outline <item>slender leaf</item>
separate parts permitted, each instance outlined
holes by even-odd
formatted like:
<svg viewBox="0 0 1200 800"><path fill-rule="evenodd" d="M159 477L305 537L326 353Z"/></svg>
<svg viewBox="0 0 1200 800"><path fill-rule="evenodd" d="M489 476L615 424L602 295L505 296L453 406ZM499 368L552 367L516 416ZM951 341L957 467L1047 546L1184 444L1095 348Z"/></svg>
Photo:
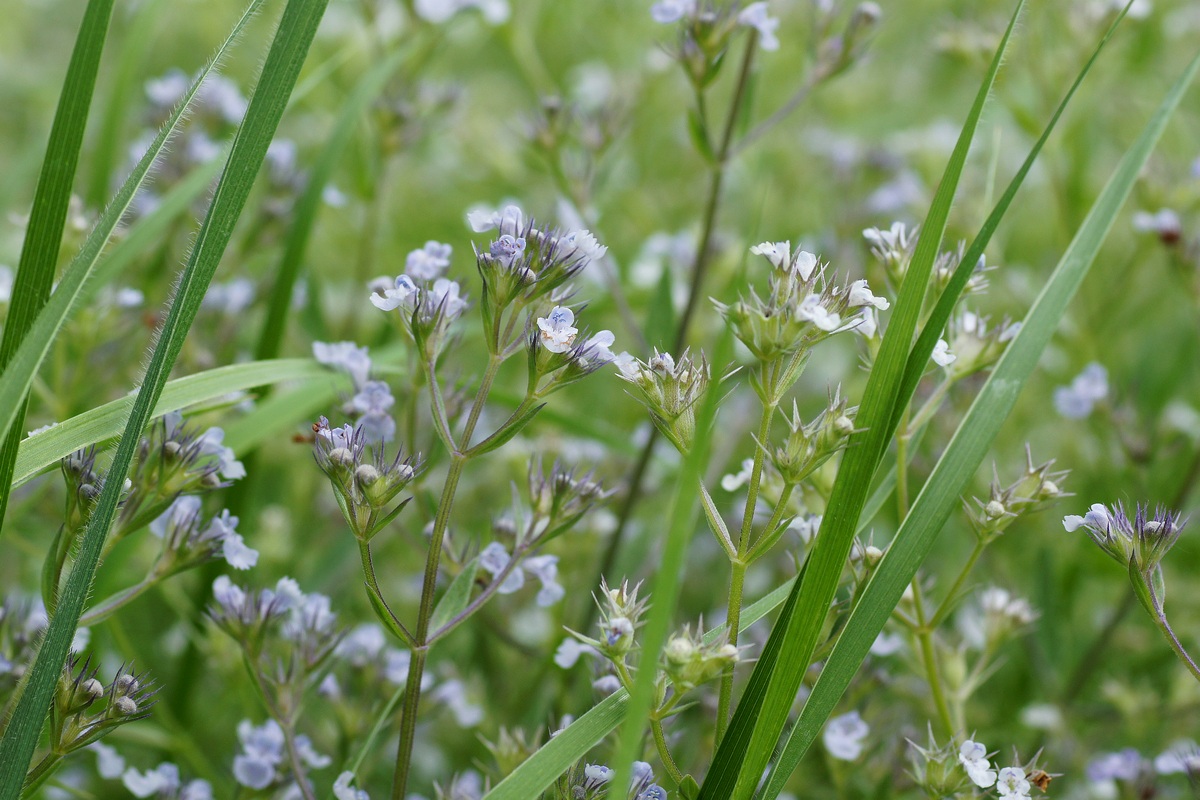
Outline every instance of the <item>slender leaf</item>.
<svg viewBox="0 0 1200 800"><path fill-rule="evenodd" d="M309 173L304 190L295 205L294 218L277 269L266 320L255 354L258 359L270 359L278 356L292 302L293 291L300 272L317 215L323 201L323 192L338 161L345 152L355 127L370 104L386 86L403 61L404 51L396 51L363 76L344 106L335 126L315 164Z"/></svg>
<svg viewBox="0 0 1200 800"><path fill-rule="evenodd" d="M1157 141L1200 66L1198 55L1173 87L1134 145L1128 150L1031 309L1019 334L1011 343L955 433L846 622L843 634L839 637L769 779L765 798L775 798L818 733L863 660L956 506L1012 408L1069 303L1088 270Z"/></svg>
<svg viewBox="0 0 1200 800"><path fill-rule="evenodd" d="M534 798L616 728L625 717L629 694L622 688L599 703L554 737L488 793L483 800L527 800ZM794 579L790 579L742 611L742 623L745 628L761 619L787 600ZM721 625L706 632L703 637L705 642L712 643L724 632L725 626Z"/></svg>
<svg viewBox="0 0 1200 800"><path fill-rule="evenodd" d="M0 387L0 436L7 434L11 426L23 416L23 400L59 332L72 312L86 298L85 286L93 274L107 242L131 204L137 192L198 92L202 83L264 1L253 0L213 58L195 80L90 233L79 253L70 264L53 295L41 310L21 345L5 369L3 383ZM146 241L142 237L136 244Z"/></svg>
<svg viewBox="0 0 1200 800"><path fill-rule="evenodd" d="M437 632L452 619L465 609L470 601L478 565L477 559L472 559L454 579L434 608L429 625L430 630Z"/></svg>
<svg viewBox="0 0 1200 800"><path fill-rule="evenodd" d="M29 680L0 742L0 800L17 800L103 549L118 504L120 492L142 432L149 421L189 329L241 213L281 117L326 6L326 0L291 0L286 6L244 120L237 134L225 169L178 286L178 293L170 308L107 477L82 540L79 551L31 671Z"/></svg>
<svg viewBox="0 0 1200 800"><path fill-rule="evenodd" d="M8 383L7 368L51 292L72 188L100 59L113 7L113 0L89 0L74 47L56 112L32 207L12 292L9 310L0 344L0 370L4 371L4 384ZM12 473L20 438L19 431L27 409L27 395L23 393L10 405L0 405L0 412L17 420L13 430L6 424L0 430L0 532L8 500Z"/></svg>
<svg viewBox="0 0 1200 800"><path fill-rule="evenodd" d="M233 392L243 391L259 385L299 380L309 381L300 391L320 395L323 386L329 397L336 396L336 387L349 388L346 380L309 359L285 359L281 360L252 362L216 368L172 381L166 384L152 415L157 417L172 411L215 400ZM94 444L108 442L120 435L134 400L133 396L128 396L87 411L36 435L23 439L16 464L14 486L19 486L57 463L71 453ZM226 437L226 446L234 447ZM233 448L240 454L245 451Z"/></svg>
<svg viewBox="0 0 1200 800"><path fill-rule="evenodd" d="M766 653L759 661L703 785L700 797L704 800L751 797L764 772L810 661L841 575L875 473L890 437L888 430L920 310L954 196L975 130L1025 0L1019 1L968 116L934 198L869 379L856 423L866 430L854 436L839 469L826 514L802 579L792 589L798 600L786 607L772 632ZM765 691L752 694L749 688L759 686L758 673L767 674ZM781 638L782 645L772 649L770 643Z"/></svg>

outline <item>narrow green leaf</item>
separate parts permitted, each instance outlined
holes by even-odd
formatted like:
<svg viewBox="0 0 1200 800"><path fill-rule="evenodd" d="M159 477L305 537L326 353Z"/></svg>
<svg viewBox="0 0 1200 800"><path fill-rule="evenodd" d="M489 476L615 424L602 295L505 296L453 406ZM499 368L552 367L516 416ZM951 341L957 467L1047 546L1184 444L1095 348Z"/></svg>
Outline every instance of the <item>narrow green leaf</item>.
<svg viewBox="0 0 1200 800"><path fill-rule="evenodd" d="M742 799L751 797L763 774L810 662L841 575L875 473L890 436L889 425L926 290L954 196L980 116L1025 1L1020 0L972 106L938 188L871 373L856 422L865 431L854 435L839 470L826 513L802 579L792 589L798 601L789 603L772 631L767 650L759 661L703 785L700 797L706 800ZM761 684L759 673L767 675L765 691L750 692ZM770 644L778 638L783 644L773 649Z"/></svg>
<svg viewBox="0 0 1200 800"><path fill-rule="evenodd" d="M26 396L38 370L67 319L86 297L85 287L95 270L104 248L169 139L197 94L204 80L264 1L253 0L213 58L195 80L88 236L78 255L73 259L53 295L40 311L16 353L5 367L3 383L0 387L0 436L6 435L14 423L21 421ZM144 233L132 246L141 246L146 240ZM122 255L126 263L130 256Z"/></svg>
<svg viewBox="0 0 1200 800"><path fill-rule="evenodd" d="M484 800L527 800L534 798L618 726L624 717L629 694L622 688L598 704L549 741L485 796ZM765 616L787 600L794 579L791 579L742 611L742 627L747 627ZM724 631L725 625L707 631L704 635L704 642L713 643Z"/></svg>
<svg viewBox="0 0 1200 800"><path fill-rule="evenodd" d="M470 601L477 571L477 559L472 559L455 578L435 607L430 620L430 630L437 632L452 619L464 610Z"/></svg>
<svg viewBox="0 0 1200 800"><path fill-rule="evenodd" d="M171 305L126 426L71 571L31 671L30 678L0 742L0 800L15 800L19 795L105 543L120 497L121 488L143 431L149 421L205 293L230 238L273 137L326 6L326 0L292 0L286 6L244 120L237 134L226 166L179 283L176 298Z"/></svg>
<svg viewBox="0 0 1200 800"><path fill-rule="evenodd" d="M611 764L613 786L626 786L634 761L641 756L654 694L660 652L672 624L688 545L696 529L699 512L698 488L708 456L716 411L724 391L720 380L711 380L696 417L695 439L683 461L667 517L669 521L662 555L652 587L650 613L640 636L639 662L641 667L636 674L630 695L629 710L620 733L618 745ZM711 363L724 364L729 362L732 352L732 334L727 328L717 346Z"/></svg>
<svg viewBox="0 0 1200 800"><path fill-rule="evenodd" d="M186 407L215 400L233 392L243 391L260 385L299 380L310 381L301 391L311 395L320 393L320 387L325 387L329 397L336 397L336 387L348 388L347 380L310 359L282 359L246 363L215 368L167 383L152 414L152 418ZM44 470L54 467L60 460L76 450L114 440L122 431L134 399L132 395L94 408L22 441L17 460L13 486L20 486ZM225 444L232 447L227 436ZM240 454L244 451L233 448Z"/></svg>
<svg viewBox="0 0 1200 800"><path fill-rule="evenodd" d="M74 47L56 112L30 215L0 346L0 369L4 374L4 384L9 382L7 368L51 292L72 188L101 56L114 0L89 0ZM13 467L20 439L19 431L27 409L27 397L22 391L22 396L10 405L0 405L0 413L13 416L16 426L4 425L0 431L0 525L1 532L9 495Z"/></svg>
<svg viewBox="0 0 1200 800"><path fill-rule="evenodd" d="M920 566L987 453L1074 294L1081 283L1157 141L1200 66L1198 55L1173 87L1134 145L1128 150L1031 309L1019 334L1011 343L957 429L893 541L855 605L791 733L763 797L775 798L817 735Z"/></svg>
<svg viewBox="0 0 1200 800"><path fill-rule="evenodd" d="M934 348L950 318L958 301L995 231L1063 113L1127 12L1127 5L1114 20L1064 96L1040 136L972 242L934 308L909 356L897 404L893 411L887 438L891 439L902 418L904 409L913 395L927 367Z"/></svg>
<svg viewBox="0 0 1200 800"><path fill-rule="evenodd" d="M396 51L363 76L347 101L319 157L309 173L304 191L295 203L294 216L276 272L266 319L255 354L258 359L274 358L278 356L292 302L293 290L301 270L310 237L323 201L323 192L339 159L346 151L354 129L371 103L382 91L403 62L404 51Z"/></svg>

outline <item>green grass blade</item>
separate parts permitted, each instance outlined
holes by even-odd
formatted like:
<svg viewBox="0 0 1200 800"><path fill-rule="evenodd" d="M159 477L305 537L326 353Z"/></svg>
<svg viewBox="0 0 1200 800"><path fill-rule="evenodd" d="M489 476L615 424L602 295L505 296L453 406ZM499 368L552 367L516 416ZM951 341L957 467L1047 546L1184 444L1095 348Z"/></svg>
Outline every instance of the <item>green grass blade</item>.
<svg viewBox="0 0 1200 800"><path fill-rule="evenodd" d="M12 292L11 302L0 345L0 370L8 383L7 368L51 292L72 188L94 87L113 6L113 0L89 0L74 47L56 112L32 207ZM0 525L1 530L9 496L12 471L20 439L19 433L27 408L27 397L23 394L11 407L0 406L1 411L17 419L10 435L0 435Z"/></svg>
<svg viewBox="0 0 1200 800"><path fill-rule="evenodd" d="M152 0L138 6L121 42L117 64L111 86L100 113L99 128L90 156L91 169L85 199L91 208L101 208L110 196L110 187L115 167L122 155L121 146L124 125L127 121L130 102L142 95L140 69L145 64L151 45L157 41L154 30L164 11L173 5L166 0Z"/></svg>
<svg viewBox="0 0 1200 800"><path fill-rule="evenodd" d="M1198 55L1173 87L1134 145L1128 150L1031 309L1019 334L1011 343L952 438L849 617L790 735L763 797L774 799L821 729L947 521L1015 403L1020 390L1033 370L1073 295L1081 283L1157 141L1200 66Z"/></svg>
<svg viewBox="0 0 1200 800"><path fill-rule="evenodd" d="M669 522L662 554L651 590L650 613L640 636L637 672L632 689L628 708L612 763L612 786L627 786L633 763L642 755L657 678L659 656L672 624L689 543L695 530L699 509L698 488L708 456L716 410L724 390L719 379L713 378L696 416L695 439L682 464L668 513ZM711 363L728 364L732 353L732 334L727 330L719 342Z"/></svg>
<svg viewBox="0 0 1200 800"><path fill-rule="evenodd" d="M982 256L991 238L1063 113L1127 12L1127 6L1114 20L1062 99L1042 133L969 247L925 325L909 357L897 404L894 410L888 433L889 440L899 425L904 410L926 371L933 350L973 272L978 259Z"/></svg>
<svg viewBox="0 0 1200 800"><path fill-rule="evenodd" d="M247 199L325 9L327 0L292 0L286 5L244 120L235 137L229 159L178 286L113 461L81 543L78 554L31 671L30 678L0 742L0 800L17 800L103 549L108 530L117 509L120 492L142 432L150 418Z"/></svg>
<svg viewBox="0 0 1200 800"><path fill-rule="evenodd" d="M94 273L107 243L173 133L200 89L202 83L262 4L263 0L253 0L210 62L191 85L179 104L106 209L65 272L54 293L38 314L23 342L5 368L0 393L0 437L7 435L13 424L19 422L29 388L58 334L71 314L87 297L86 287ZM147 238L144 233L130 247L143 245ZM127 263L129 257L127 250L122 257Z"/></svg>
<svg viewBox="0 0 1200 800"><path fill-rule="evenodd" d="M337 388L349 389L348 380L309 359L284 359L280 360L251 362L215 368L167 383L151 415L155 417L196 404L210 402L233 392L248 390L261 385L300 380L309 381L300 391L312 396L326 386L329 397L336 397ZM22 441L16 464L14 487L21 485L37 475L55 466L63 458L79 449L113 440L121 433L133 402L133 396L128 396L92 409ZM256 415L252 411L246 418ZM233 446L227 438L226 445Z"/></svg>
<svg viewBox="0 0 1200 800"><path fill-rule="evenodd" d="M266 319L255 354L257 359L269 359L278 357L292 301L293 290L299 275L316 218L323 201L323 192L339 160L346 151L356 126L371 103L382 91L403 62L404 51L397 51L377 65L363 76L344 106L336 124L319 157L309 174L303 193L296 202L294 218L277 269Z"/></svg>
<svg viewBox="0 0 1200 800"><path fill-rule="evenodd" d="M798 600L788 605L773 629L771 639L783 640L770 659L764 654L754 669L769 676L765 691L751 695L749 686L739 703L730 726L720 745L699 796L705 800L747 799L753 794L787 721L788 714L815 648L853 541L854 534L875 473L889 438L888 429L932 268L969 147L1024 1L1020 0L974 102L934 198L868 382L856 424L866 430L854 436L842 462L822 524L804 574L793 590Z"/></svg>
<svg viewBox="0 0 1200 800"><path fill-rule="evenodd" d="M528 800L534 798L616 728L625 717L629 694L622 688L596 705L548 742L489 792L483 800ZM743 610L742 615L743 627L747 627L765 616L787 600L794 579L786 582ZM724 632L726 626L722 625L705 632L704 642L712 643Z"/></svg>

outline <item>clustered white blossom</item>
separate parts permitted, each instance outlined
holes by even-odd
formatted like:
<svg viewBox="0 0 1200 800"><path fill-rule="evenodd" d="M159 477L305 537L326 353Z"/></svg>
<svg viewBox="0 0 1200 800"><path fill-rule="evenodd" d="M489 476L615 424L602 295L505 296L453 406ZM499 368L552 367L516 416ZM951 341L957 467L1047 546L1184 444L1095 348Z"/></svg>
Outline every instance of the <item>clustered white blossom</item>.
<svg viewBox="0 0 1200 800"><path fill-rule="evenodd" d="M313 356L318 362L347 373L352 379L355 393L346 405L344 411L356 415L355 426L362 429L365 443L376 445L391 441L395 438L396 424L390 410L396 401L387 382L368 379L372 364L367 347L358 347L354 342L344 341L335 343L313 342Z"/></svg>
<svg viewBox="0 0 1200 800"><path fill-rule="evenodd" d="M860 757L864 749L864 742L871 729L856 710L829 720L825 727L822 737L823 744L830 755L838 760L853 761Z"/></svg>

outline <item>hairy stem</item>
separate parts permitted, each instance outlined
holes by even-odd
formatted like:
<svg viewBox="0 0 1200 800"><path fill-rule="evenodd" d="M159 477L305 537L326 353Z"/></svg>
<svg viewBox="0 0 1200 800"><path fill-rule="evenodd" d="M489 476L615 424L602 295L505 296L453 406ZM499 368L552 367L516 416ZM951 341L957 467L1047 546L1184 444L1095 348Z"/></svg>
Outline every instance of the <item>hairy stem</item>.
<svg viewBox="0 0 1200 800"><path fill-rule="evenodd" d="M675 762L667 745L662 720L656 716L651 716L650 723L652 733L660 759L669 776L677 785L683 783L684 775Z"/></svg>
<svg viewBox="0 0 1200 800"><path fill-rule="evenodd" d="M947 702L941 676L939 672L933 638L933 628L927 623L918 578L914 578L912 585L917 626L915 631L920 647L928 681L937 712L945 735L951 736L955 733L954 725Z"/></svg>

